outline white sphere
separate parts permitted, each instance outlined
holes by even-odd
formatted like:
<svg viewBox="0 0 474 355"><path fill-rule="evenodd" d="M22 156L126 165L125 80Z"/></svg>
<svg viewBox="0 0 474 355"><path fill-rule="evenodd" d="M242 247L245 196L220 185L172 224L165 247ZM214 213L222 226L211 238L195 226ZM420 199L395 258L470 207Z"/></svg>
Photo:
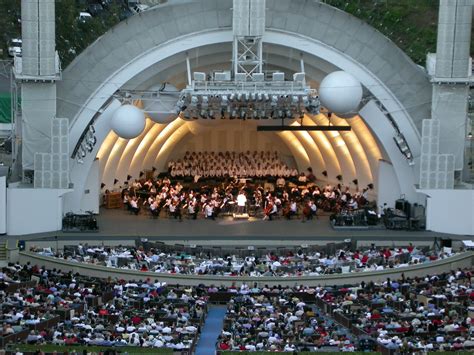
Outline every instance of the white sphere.
<svg viewBox="0 0 474 355"><path fill-rule="evenodd" d="M160 93L159 98L153 99L142 99L144 109L146 116L156 123L165 124L170 122L174 120L178 115L176 112L176 104L179 98L180 93L176 87L170 84L165 84L164 89L162 84L160 84L152 87L147 90L152 91L159 91Z"/></svg>
<svg viewBox="0 0 474 355"><path fill-rule="evenodd" d="M143 131L145 127L145 116L143 111L134 105L127 104L123 105L114 112L111 123L111 126L114 132L120 137L126 139L132 139L138 137Z"/></svg>
<svg viewBox="0 0 474 355"><path fill-rule="evenodd" d="M328 109L331 112L338 114L345 114L353 112L357 109L362 99L363 91L361 84L355 77L348 73L343 71L336 71L326 76L321 82L319 90L319 97L322 105Z"/></svg>

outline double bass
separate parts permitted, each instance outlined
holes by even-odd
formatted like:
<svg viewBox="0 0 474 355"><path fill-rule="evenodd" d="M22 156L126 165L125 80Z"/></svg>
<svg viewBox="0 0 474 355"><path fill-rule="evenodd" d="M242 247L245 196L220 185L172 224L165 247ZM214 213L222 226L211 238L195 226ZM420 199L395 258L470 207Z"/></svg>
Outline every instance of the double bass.
<svg viewBox="0 0 474 355"><path fill-rule="evenodd" d="M264 210L264 212L266 216L269 216L271 212L272 211L274 206L273 201L269 201L267 205Z"/></svg>

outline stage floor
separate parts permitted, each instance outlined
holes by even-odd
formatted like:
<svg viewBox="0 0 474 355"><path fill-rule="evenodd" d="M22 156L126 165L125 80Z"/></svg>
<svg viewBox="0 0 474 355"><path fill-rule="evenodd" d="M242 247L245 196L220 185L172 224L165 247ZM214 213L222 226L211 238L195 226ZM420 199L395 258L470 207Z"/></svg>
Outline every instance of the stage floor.
<svg viewBox="0 0 474 355"><path fill-rule="evenodd" d="M264 244L271 240L276 244L281 244L286 242L343 240L349 238L355 238L359 240L403 240L407 241L422 240L431 240L435 237L451 237L455 239L470 239L465 237L461 237L425 231L404 231L386 230L381 228L373 230L336 230L332 228L328 216L320 216L316 219L303 223L298 219L291 220L281 219L270 221L252 218L248 220L234 220L230 217L218 218L214 221L200 218L193 220L184 217L181 223L174 219L165 218L153 219L147 214L134 215L122 210L115 210L101 209L98 219L99 233L66 233L62 232L42 234L42 236L60 236L68 239L103 240L107 237L113 237L119 239L125 239L141 237L179 242L196 241L222 241L228 243L241 244L259 240ZM36 236L32 235L25 239L31 239Z"/></svg>

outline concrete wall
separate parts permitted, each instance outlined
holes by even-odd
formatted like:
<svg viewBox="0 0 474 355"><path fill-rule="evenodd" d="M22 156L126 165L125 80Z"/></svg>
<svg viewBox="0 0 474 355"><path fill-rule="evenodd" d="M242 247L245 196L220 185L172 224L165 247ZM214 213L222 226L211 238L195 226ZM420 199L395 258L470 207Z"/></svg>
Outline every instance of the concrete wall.
<svg viewBox="0 0 474 355"><path fill-rule="evenodd" d="M7 205L6 200L6 178L7 177L4 176L0 177L0 234L5 234L7 229L6 222L6 216L7 212L6 209Z"/></svg>
<svg viewBox="0 0 474 355"><path fill-rule="evenodd" d="M370 272L328 275L312 277L288 277L284 278L276 277L230 277L205 275L201 276L189 275L177 275L109 268L108 267L76 263L38 255L34 253L20 252L19 259L20 263L28 262L50 268L58 268L64 271L70 271L84 275L105 278L110 277L114 279L134 280L157 279L168 284L195 285L203 284L208 285L228 285L245 283L252 284L256 282L259 286L270 285L294 286L302 284L312 286L359 284L363 281L367 282L371 281L378 282L384 281L388 278L399 279L402 273L407 277L420 277L445 272L459 268L472 267L474 252L468 252L446 259L412 267Z"/></svg>
<svg viewBox="0 0 474 355"><path fill-rule="evenodd" d="M63 195L72 190L54 189L39 189L25 188L10 186L7 190L7 234L12 235L18 235L56 231L62 229L63 203Z"/></svg>
<svg viewBox="0 0 474 355"><path fill-rule="evenodd" d="M81 202L81 211L91 211L96 214L99 214L100 186L101 183L99 177L99 160L95 159L91 167L86 183Z"/></svg>
<svg viewBox="0 0 474 355"><path fill-rule="evenodd" d="M426 213L427 223L426 229L431 231L463 235L467 235L474 236L474 190L419 190L428 196Z"/></svg>

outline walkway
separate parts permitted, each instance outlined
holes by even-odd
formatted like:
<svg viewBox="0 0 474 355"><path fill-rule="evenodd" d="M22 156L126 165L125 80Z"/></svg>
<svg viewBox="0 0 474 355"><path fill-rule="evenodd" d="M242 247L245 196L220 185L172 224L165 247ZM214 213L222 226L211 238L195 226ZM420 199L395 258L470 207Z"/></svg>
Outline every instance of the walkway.
<svg viewBox="0 0 474 355"><path fill-rule="evenodd" d="M216 342L219 335L223 327L223 323L226 311L226 306L217 306L211 305L208 312L196 349L195 355L207 355L214 354L216 347Z"/></svg>

